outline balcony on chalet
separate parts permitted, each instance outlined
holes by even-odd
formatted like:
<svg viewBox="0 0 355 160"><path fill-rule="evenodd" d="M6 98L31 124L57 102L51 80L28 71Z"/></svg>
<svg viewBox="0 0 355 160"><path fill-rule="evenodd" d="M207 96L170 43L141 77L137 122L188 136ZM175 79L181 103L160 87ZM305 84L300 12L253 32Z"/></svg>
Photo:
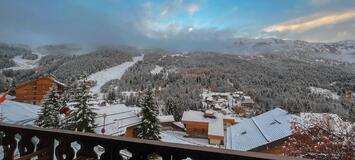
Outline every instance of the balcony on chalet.
<svg viewBox="0 0 355 160"><path fill-rule="evenodd" d="M298 158L284 157L260 153L229 150L216 148L195 146L162 142L158 141L145 140L118 136L110 136L62 130L39 128L28 126L24 126L2 123L0 123L0 130L2 135L1 142L2 148L0 151L0 158L7 160L14 160L12 159L25 160L35 159L44 160L51 159L64 160L69 160L73 159L82 160L86 159L121 160L121 159L144 160L151 156L164 160L177 160L189 158L193 160L232 160L239 159L243 160L252 159L296 159Z"/></svg>

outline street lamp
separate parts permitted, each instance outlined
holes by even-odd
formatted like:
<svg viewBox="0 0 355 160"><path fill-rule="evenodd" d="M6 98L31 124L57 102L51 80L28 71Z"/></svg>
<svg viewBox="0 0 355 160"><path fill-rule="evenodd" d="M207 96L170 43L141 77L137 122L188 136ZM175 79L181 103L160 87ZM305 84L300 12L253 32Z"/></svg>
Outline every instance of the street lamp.
<svg viewBox="0 0 355 160"><path fill-rule="evenodd" d="M105 132L105 123L107 115L106 113L103 114L104 122L102 130L101 128L101 133L104 134Z"/></svg>

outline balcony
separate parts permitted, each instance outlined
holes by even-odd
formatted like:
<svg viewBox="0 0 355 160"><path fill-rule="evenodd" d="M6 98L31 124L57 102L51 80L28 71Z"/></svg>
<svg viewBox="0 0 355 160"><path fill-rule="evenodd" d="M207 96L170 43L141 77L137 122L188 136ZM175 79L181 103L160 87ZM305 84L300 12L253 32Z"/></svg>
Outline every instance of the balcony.
<svg viewBox="0 0 355 160"><path fill-rule="evenodd" d="M79 159L77 160L92 159L117 160L129 158L133 160L147 159L148 156L154 154L160 157L164 160L175 160L188 158L202 160L229 160L240 159L244 160L251 159L296 159L298 158L285 157L253 152L246 152L222 149L169 143L116 136L110 136L87 133L83 133L64 130L49 129L15 125L12 124L0 123L0 129L5 135L2 139L1 146L2 144L4 158L2 159L9 160L15 159L22 160L39 159L41 160L54 159L54 154L57 160L62 160ZM74 142L77 147L75 147Z"/></svg>

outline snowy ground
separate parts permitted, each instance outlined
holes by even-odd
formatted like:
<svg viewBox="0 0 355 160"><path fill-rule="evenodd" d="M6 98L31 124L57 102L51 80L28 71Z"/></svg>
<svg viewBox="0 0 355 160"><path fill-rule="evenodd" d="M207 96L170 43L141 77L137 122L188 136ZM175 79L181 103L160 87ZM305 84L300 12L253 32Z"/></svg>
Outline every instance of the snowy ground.
<svg viewBox="0 0 355 160"><path fill-rule="evenodd" d="M101 92L101 87L106 83L112 80L116 79L120 79L127 69L135 64L136 62L141 61L143 60L144 56L143 54L142 56L134 57L132 62L126 62L122 64L97 72L93 74L88 77L89 80L94 80L97 82L95 86L92 89L91 87L91 91L93 94L97 94Z"/></svg>
<svg viewBox="0 0 355 160"><path fill-rule="evenodd" d="M316 94L321 95L327 98L329 98L335 100L339 100L340 96L336 94L338 93L334 92L329 91L331 90L321 88L313 87L309 87L310 90L312 94Z"/></svg>
<svg viewBox="0 0 355 160"><path fill-rule="evenodd" d="M185 132L177 131L163 131L160 133L161 139L161 141L166 142L175 143L193 145L202 146L215 147L219 147L215 145L210 145L207 138L198 138L186 137L185 138L186 134Z"/></svg>
<svg viewBox="0 0 355 160"><path fill-rule="evenodd" d="M16 64L16 66L8 68L5 69L9 69L17 70L26 69L32 69L38 66L37 62L45 55L39 53L38 51L34 51L31 53L38 55L38 58L36 60L32 60L24 59L23 60L22 55L14 57L13 60Z"/></svg>

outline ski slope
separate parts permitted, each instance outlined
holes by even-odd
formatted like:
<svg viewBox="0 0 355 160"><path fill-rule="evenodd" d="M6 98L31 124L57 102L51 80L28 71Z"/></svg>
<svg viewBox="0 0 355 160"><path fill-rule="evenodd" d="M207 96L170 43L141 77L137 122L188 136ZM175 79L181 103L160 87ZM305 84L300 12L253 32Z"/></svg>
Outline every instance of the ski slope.
<svg viewBox="0 0 355 160"><path fill-rule="evenodd" d="M101 87L106 83L112 80L116 79L120 79L127 69L135 64L136 62L141 61L143 60L144 56L145 55L140 55L142 56L133 57L133 61L129 62L126 62L116 66L100 71L90 75L87 79L96 81L96 85L90 89L93 94L99 94L101 91Z"/></svg>
<svg viewBox="0 0 355 160"><path fill-rule="evenodd" d="M16 66L7 68L6 69L18 70L27 69L32 69L38 66L37 62L45 55L40 54L38 51L34 51L31 53L38 55L38 58L36 60L32 60L24 59L23 60L22 55L14 57L13 60L16 64Z"/></svg>

